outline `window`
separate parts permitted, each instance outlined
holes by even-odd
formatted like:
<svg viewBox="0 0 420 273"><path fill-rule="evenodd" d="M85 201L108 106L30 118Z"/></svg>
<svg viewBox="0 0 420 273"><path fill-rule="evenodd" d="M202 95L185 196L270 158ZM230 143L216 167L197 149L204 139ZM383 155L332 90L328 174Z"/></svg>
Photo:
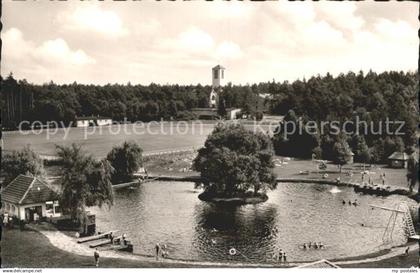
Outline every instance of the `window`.
<svg viewBox="0 0 420 273"><path fill-rule="evenodd" d="M60 213L61 213L61 207L59 205L55 205L57 206L54 206L54 212L55 214Z"/></svg>
<svg viewBox="0 0 420 273"><path fill-rule="evenodd" d="M214 70L213 72L214 76L214 79L218 79L218 70Z"/></svg>
<svg viewBox="0 0 420 273"><path fill-rule="evenodd" d="M224 70L221 70L221 79L224 79Z"/></svg>
<svg viewBox="0 0 420 273"><path fill-rule="evenodd" d="M49 214L53 214L53 202L46 202L46 213Z"/></svg>

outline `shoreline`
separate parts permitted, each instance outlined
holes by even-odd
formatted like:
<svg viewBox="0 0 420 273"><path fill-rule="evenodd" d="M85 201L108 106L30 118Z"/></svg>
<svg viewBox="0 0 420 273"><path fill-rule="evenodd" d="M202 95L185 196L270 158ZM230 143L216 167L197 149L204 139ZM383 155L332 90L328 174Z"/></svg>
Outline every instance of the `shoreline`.
<svg viewBox="0 0 420 273"><path fill-rule="evenodd" d="M295 267L314 262L314 260L308 261L293 261L285 263L265 263L219 262L201 261L182 259L167 258L156 261L153 255L140 254L122 253L111 250L101 250L101 257L106 258L111 258L121 260L150 263L151 266L156 265L172 267L175 265L185 267L221 267L244 268L256 268L263 267L268 268L291 267ZM406 244L388 249L381 250L364 255L332 259L330 261L340 266L347 266L367 264L378 262L402 256L406 247L410 246L410 253L418 252L419 244L407 242ZM93 250L86 245L78 244L75 239L56 229L43 230L34 226L29 226L28 229L35 231L45 237L53 247L72 254L84 256L92 256Z"/></svg>
<svg viewBox="0 0 420 273"><path fill-rule="evenodd" d="M287 177L285 178L276 178L277 183L308 183L351 187L360 191L363 191L363 184L352 182L337 182L336 180L328 179L304 178ZM151 181L137 181L114 185L112 186L115 188L121 188L135 184L148 183L154 181L158 181L195 182L199 182L201 179L201 177L196 175L185 175L187 176L170 175L162 174L164 175L155 174L153 175L149 175L147 179ZM394 186L389 186L386 188L379 185L371 185L370 188L371 192L367 192L367 194L374 195L378 196L386 191L385 195L400 195L409 197L415 201L419 202L419 194L414 191L410 192L407 188ZM144 175L139 174L135 174L133 178L140 179L144 179Z"/></svg>

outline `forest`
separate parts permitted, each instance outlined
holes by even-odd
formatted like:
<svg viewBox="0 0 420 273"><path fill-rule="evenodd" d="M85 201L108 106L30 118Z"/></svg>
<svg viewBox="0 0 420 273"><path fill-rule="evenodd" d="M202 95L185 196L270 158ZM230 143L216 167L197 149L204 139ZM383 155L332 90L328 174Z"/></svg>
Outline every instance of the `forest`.
<svg viewBox="0 0 420 273"><path fill-rule="evenodd" d="M238 107L251 114L263 111L267 114L285 116L286 120L321 121L343 121L357 119L376 124L387 119L404 121L403 136L376 135L334 136L330 134L293 136L283 139L280 133L273 138L274 146L278 154L285 154L300 157L309 157L314 153L320 157L329 158L332 153L330 146L344 138L353 150L359 147L370 149L370 161L381 162L390 151L408 149L417 143L415 134L418 122L418 97L419 80L417 72L402 72L392 71L380 73L361 71L357 73L351 72L334 76L328 74L290 82L278 82L272 81L249 85L234 85L230 83L224 87L218 108ZM15 129L21 120L48 122L46 121L61 121L68 124L77 117L95 115L110 117L115 121L145 121L174 119L179 120L195 119L190 109L201 107L207 107L211 86L207 85L161 85L157 84L139 85L125 84L89 85L76 83L68 84L57 84L53 82L42 84L33 84L24 79L16 80L11 73L8 77L0 79L0 104L2 111L2 127L6 129ZM363 157L360 153L355 153L355 159ZM293 150L287 147L300 147Z"/></svg>

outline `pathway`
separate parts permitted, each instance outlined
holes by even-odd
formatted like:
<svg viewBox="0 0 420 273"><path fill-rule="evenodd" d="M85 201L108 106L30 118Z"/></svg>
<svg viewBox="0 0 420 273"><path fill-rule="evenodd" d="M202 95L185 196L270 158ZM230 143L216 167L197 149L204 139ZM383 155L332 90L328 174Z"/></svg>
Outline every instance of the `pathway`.
<svg viewBox="0 0 420 273"><path fill-rule="evenodd" d="M85 256L93 256L93 249L89 248L88 244L78 244L75 238L70 237L50 226L46 227L42 225L28 225L28 227L37 231L46 236L52 245L62 250L75 254ZM217 266L222 267L296 267L305 264L301 262L291 262L279 264L237 263L224 263L210 262L190 261L167 259L161 259L160 262L167 263L185 264L187 266L206 266L213 267ZM374 262L403 255L407 246L392 248L388 253L377 257L356 259L355 260L341 261L334 262L339 266L344 265L358 264ZM154 257L149 257L118 252L111 250L100 251L102 257L115 258L144 261L147 262L155 263L156 261ZM410 252L418 251L419 247L418 243L410 244Z"/></svg>

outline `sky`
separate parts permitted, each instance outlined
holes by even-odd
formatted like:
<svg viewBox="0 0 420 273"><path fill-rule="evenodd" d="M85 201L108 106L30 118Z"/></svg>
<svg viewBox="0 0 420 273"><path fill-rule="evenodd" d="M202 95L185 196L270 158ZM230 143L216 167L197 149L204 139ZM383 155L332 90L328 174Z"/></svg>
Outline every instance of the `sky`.
<svg viewBox="0 0 420 273"><path fill-rule="evenodd" d="M211 68L218 64L226 66L225 79L235 84L250 84L269 81L291 81L317 75L334 74L372 70L378 72L392 70L413 71L417 69L419 49L418 28L419 3L413 2L277 2L205 2L201 1L181 2L131 1L125 2L103 1L19 1L5 0L3 4L3 14L1 76L6 76L12 71L15 78L38 84L49 82L99 84L115 83L148 84L152 83L169 84L211 84Z"/></svg>

